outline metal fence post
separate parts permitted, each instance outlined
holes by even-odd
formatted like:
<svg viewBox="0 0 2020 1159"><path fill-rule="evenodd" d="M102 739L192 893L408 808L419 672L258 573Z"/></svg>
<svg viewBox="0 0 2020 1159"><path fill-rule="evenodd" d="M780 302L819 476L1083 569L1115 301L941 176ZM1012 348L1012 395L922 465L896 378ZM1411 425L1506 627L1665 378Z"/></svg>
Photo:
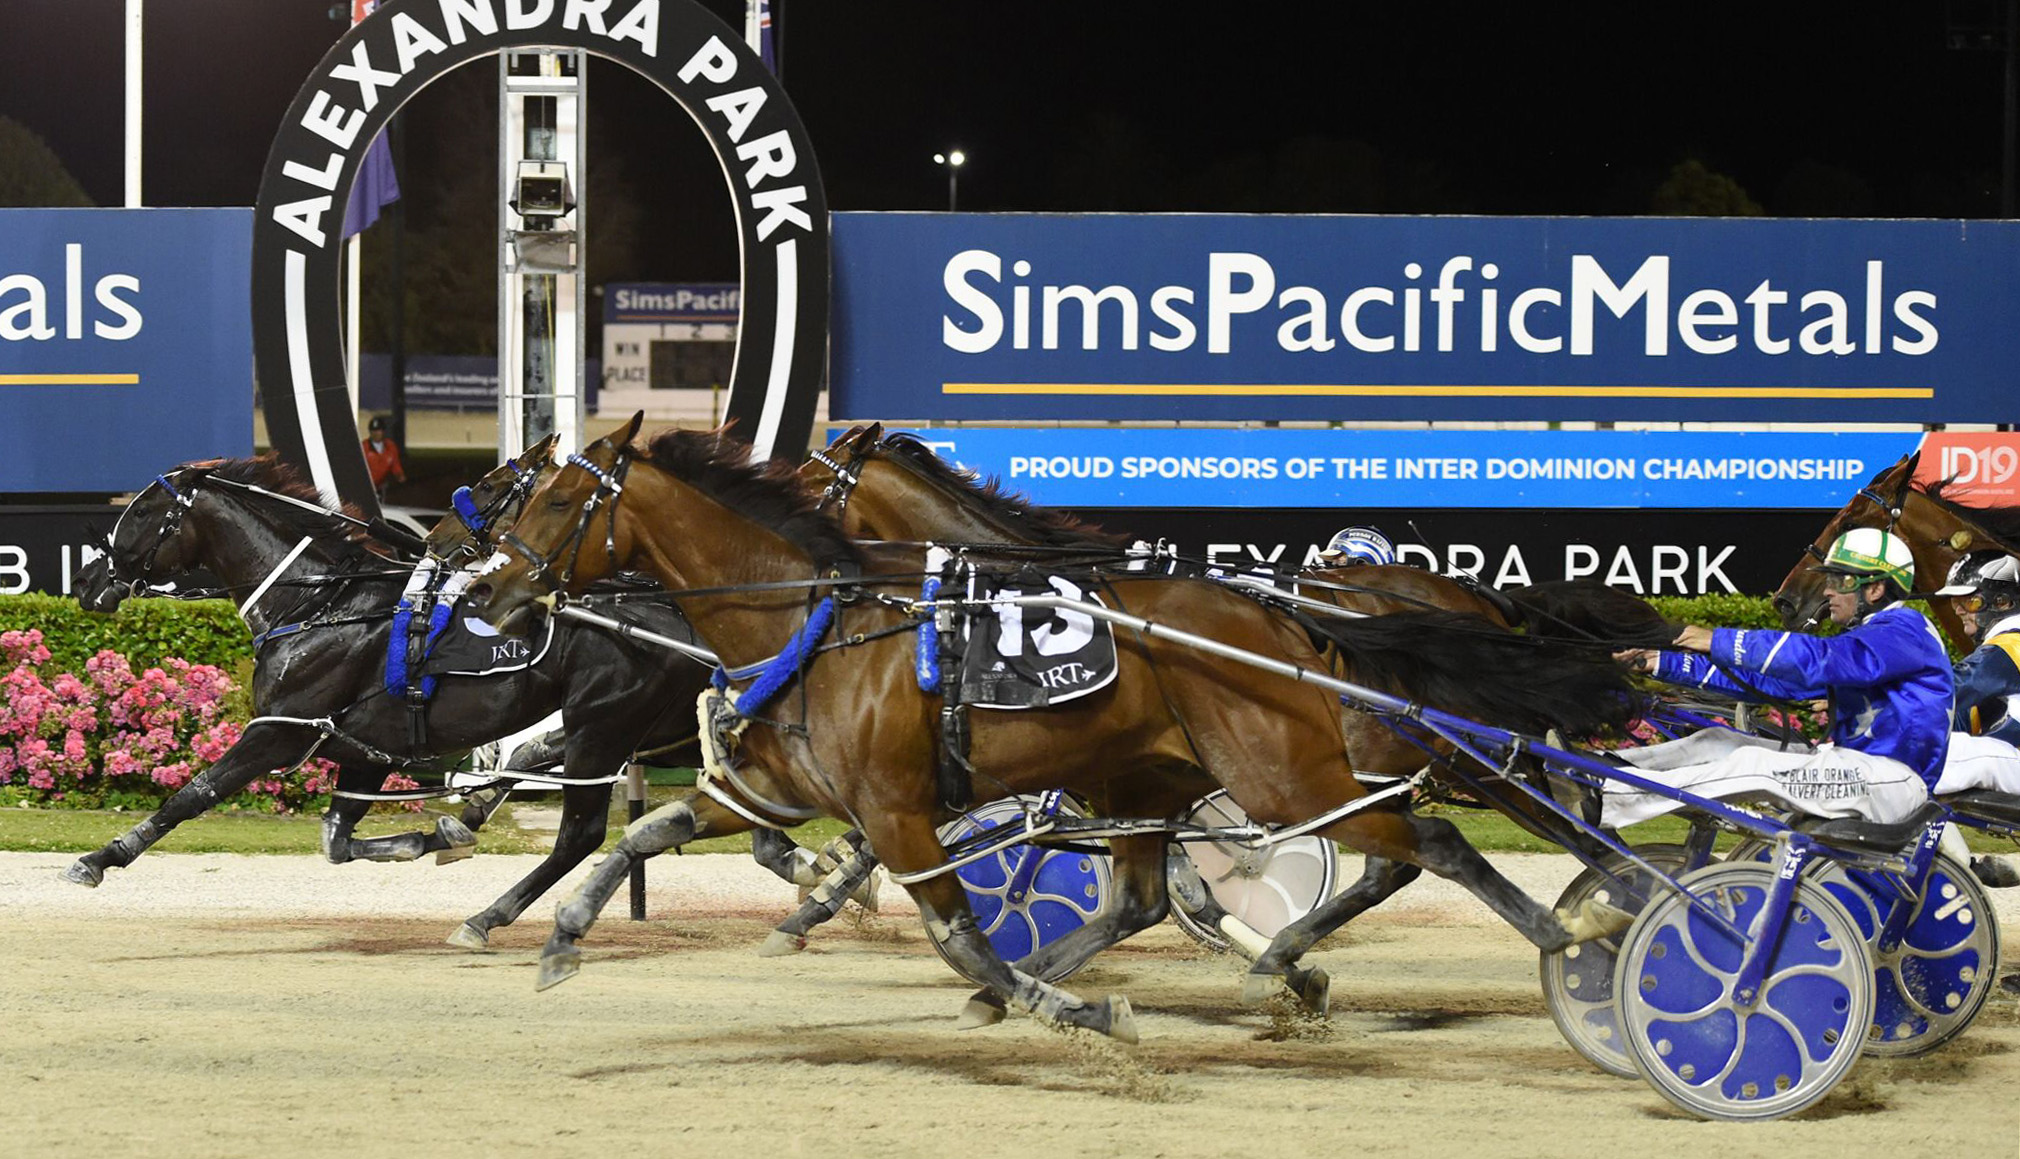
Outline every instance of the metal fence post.
<svg viewBox="0 0 2020 1159"><path fill-rule="evenodd" d="M643 817L645 811L646 791L645 766L634 762L627 765L626 784L627 811L628 819L633 822ZM630 918L634 921L645 921L645 874L644 861L640 860L631 867L629 881L630 903Z"/></svg>

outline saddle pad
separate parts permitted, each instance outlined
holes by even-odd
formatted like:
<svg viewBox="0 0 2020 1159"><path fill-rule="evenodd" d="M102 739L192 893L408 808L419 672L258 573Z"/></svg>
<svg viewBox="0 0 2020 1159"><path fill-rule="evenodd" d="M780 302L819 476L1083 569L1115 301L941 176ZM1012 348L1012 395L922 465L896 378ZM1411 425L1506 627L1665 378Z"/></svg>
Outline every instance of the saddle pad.
<svg viewBox="0 0 2020 1159"><path fill-rule="evenodd" d="M477 616L458 609L421 666L421 675L446 675L486 676L520 671L539 663L551 646L556 623L552 617L547 618L543 633L532 638L504 634Z"/></svg>
<svg viewBox="0 0 2020 1159"><path fill-rule="evenodd" d="M1118 664L1111 623L1074 610L998 605L994 615L980 613L967 617L962 663L961 700L975 707L1005 709L1042 708L1083 697L1108 685L1117 676ZM977 576L977 588L995 596L1054 594L1100 604L1100 600L1066 578L1027 571L1013 575Z"/></svg>

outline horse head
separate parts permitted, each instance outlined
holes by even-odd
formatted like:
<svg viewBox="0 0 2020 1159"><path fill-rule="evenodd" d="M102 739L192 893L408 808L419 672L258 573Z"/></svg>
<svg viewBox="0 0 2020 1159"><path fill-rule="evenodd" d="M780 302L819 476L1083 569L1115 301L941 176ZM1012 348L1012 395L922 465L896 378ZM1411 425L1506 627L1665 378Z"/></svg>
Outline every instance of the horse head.
<svg viewBox="0 0 2020 1159"><path fill-rule="evenodd" d="M426 539L427 552L432 557L448 560L478 555L490 547L499 533L511 526L542 471L550 465L558 435L549 435L491 470L474 483L458 489L452 499L452 510L430 531Z"/></svg>
<svg viewBox="0 0 2020 1159"><path fill-rule="evenodd" d="M498 550L481 566L465 597L500 629L509 629L535 601L559 591L579 592L598 579L614 573L628 556L629 538L619 520L618 508L635 438L644 418L640 410L624 425L572 455L532 486L511 529L497 536ZM603 550L584 550L586 540L604 538Z"/></svg>
<svg viewBox="0 0 2020 1159"><path fill-rule="evenodd" d="M107 541L105 552L82 571L75 593L83 610L106 613L116 612L126 597L149 586L199 567L195 531L185 524L186 515L192 510L203 474L201 466L185 466L162 474L136 494L121 513Z"/></svg>

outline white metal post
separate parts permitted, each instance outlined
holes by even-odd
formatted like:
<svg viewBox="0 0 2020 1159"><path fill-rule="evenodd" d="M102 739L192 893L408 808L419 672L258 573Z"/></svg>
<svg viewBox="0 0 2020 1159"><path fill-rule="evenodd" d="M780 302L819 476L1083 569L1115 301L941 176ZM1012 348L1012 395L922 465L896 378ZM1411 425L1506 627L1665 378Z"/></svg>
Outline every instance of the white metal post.
<svg viewBox="0 0 2020 1159"><path fill-rule="evenodd" d="M142 46L143 0L126 0L125 10L124 167L124 207L137 208L142 206Z"/></svg>
<svg viewBox="0 0 2020 1159"><path fill-rule="evenodd" d="M499 243L499 455L501 461L552 431L562 452L580 449L584 399L586 100L586 55L575 49L523 49L500 54ZM563 213L528 213L511 205L518 195L523 162L557 162L565 173L572 207ZM552 133L529 142L529 107L552 100ZM514 75L513 60L537 55L538 69L533 75Z"/></svg>

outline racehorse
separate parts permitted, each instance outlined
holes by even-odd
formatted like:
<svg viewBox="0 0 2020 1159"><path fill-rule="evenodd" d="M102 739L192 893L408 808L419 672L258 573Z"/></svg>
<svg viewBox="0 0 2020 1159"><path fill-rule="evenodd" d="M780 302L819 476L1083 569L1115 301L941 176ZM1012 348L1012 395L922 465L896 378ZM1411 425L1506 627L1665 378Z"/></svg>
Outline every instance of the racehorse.
<svg viewBox="0 0 2020 1159"><path fill-rule="evenodd" d="M997 1002L1133 1041L1134 1025L1125 999L1089 1003L1001 962L979 930L937 838L936 703L912 685L917 617L901 595L921 579L919 549L857 546L815 504L793 474L749 462L745 445L721 437L672 430L636 447L637 418L587 449L535 490L520 521L468 593L504 626L522 617L536 598L579 589L612 570L639 565L659 576L732 671L762 665L780 700L743 738L739 758L708 797L663 808L631 830L657 829L662 848L815 809L854 820L918 903L929 935L963 974L982 980ZM1010 791L1098 788L1117 772L1201 771L1221 783L1252 818L1270 825L1324 817L1320 832L1366 853L1408 861L1461 882L1538 945L1551 950L1618 929L1619 912L1552 913L1505 881L1447 821L1388 810L1340 808L1366 794L1347 763L1336 698L1297 681L1259 681L1248 667L1157 638L1117 636L1119 679L1089 696L1039 712L997 714L973 727L972 763ZM1631 704L1620 668L1584 656L1505 648L1508 637L1444 631L1451 618L1426 613L1323 625L1323 633L1356 662L1461 710L1508 721L1584 720L1592 729L1623 721ZM1131 614L1204 628L1217 640L1310 672L1325 664L1304 626L1213 580L1104 577L1101 592ZM568 903L542 961L574 953ZM821 647L829 624L841 646Z"/></svg>
<svg viewBox="0 0 2020 1159"><path fill-rule="evenodd" d="M925 442L906 434L884 435L881 423L856 426L809 459L800 474L822 493L821 506L841 515L842 526L854 536L987 545L1038 545L1047 550L1042 563L1115 556L1130 541L1063 513L1040 507L944 462ZM1672 641L1678 628L1635 596L1586 581L1569 581L1501 593L1412 567L1390 565L1324 569L1300 574L1300 590L1349 611L1373 615L1434 609L1471 613L1499 626L1526 622L1534 635L1581 641L1605 641L1611 647L1663 645ZM1253 998L1279 978L1313 1009L1324 1009L1327 980L1323 970L1301 968L1296 961L1318 940L1413 881L1422 871L1412 865L1368 857L1360 880L1259 956L1239 938L1234 943L1257 960L1246 987ZM1045 947L1017 965L1050 980L1100 949L1162 919L1166 902L1162 871L1139 875L1127 868L1137 861L1126 842L1145 842L1144 858L1157 851L1157 836L1113 840L1119 888L1116 904L1077 933ZM1358 773L1406 778L1427 764L1427 749L1373 714L1343 709L1346 745ZM1518 792L1492 800L1527 830L1555 840L1576 839ZM1209 895L1200 889L1205 925L1219 924ZM1186 803L1166 800L1134 815L1155 815ZM1196 789L1166 778L1172 792Z"/></svg>
<svg viewBox="0 0 2020 1159"><path fill-rule="evenodd" d="M1955 561L1973 552L1991 549L2020 556L2020 509L1966 507L1942 496L1942 482L1920 489L1912 483L1920 453L1915 451L1878 474L1826 523L1825 527L1784 579L1771 602L1789 630L1807 630L1822 622L1826 606L1822 575L1813 568L1836 537L1855 526L1890 529L1913 552L1918 591L1913 596L1926 599L1933 615L1953 646L1966 651L1975 646L1948 599L1931 595L1944 584Z"/></svg>
<svg viewBox="0 0 2020 1159"><path fill-rule="evenodd" d="M131 590L201 568L220 578L255 635L254 716L238 743L128 833L73 863L65 877L95 887L107 868L127 866L175 826L234 794L251 780L319 755L339 762L339 793L378 791L388 771L403 767L450 768L472 747L537 723L558 709L569 723L564 755L567 780L590 782L613 776L634 751L692 735L691 705L706 681L707 669L598 629L556 623L547 656L529 669L485 677L443 675L426 711L426 740L417 742L407 704L386 692L383 677L395 605L410 570L343 513L331 510L297 473L270 457L185 464L164 474L135 497L113 530L100 583L80 588L79 602L89 610L113 611ZM603 842L610 785L572 783L564 788L564 822L550 855L495 903L459 926L451 942L477 948ZM441 817L435 831L362 839L350 836L370 800L339 795L324 818L324 850L329 860L409 860L475 841L457 821ZM643 627L682 639L693 635L675 609L646 606L632 614Z"/></svg>

